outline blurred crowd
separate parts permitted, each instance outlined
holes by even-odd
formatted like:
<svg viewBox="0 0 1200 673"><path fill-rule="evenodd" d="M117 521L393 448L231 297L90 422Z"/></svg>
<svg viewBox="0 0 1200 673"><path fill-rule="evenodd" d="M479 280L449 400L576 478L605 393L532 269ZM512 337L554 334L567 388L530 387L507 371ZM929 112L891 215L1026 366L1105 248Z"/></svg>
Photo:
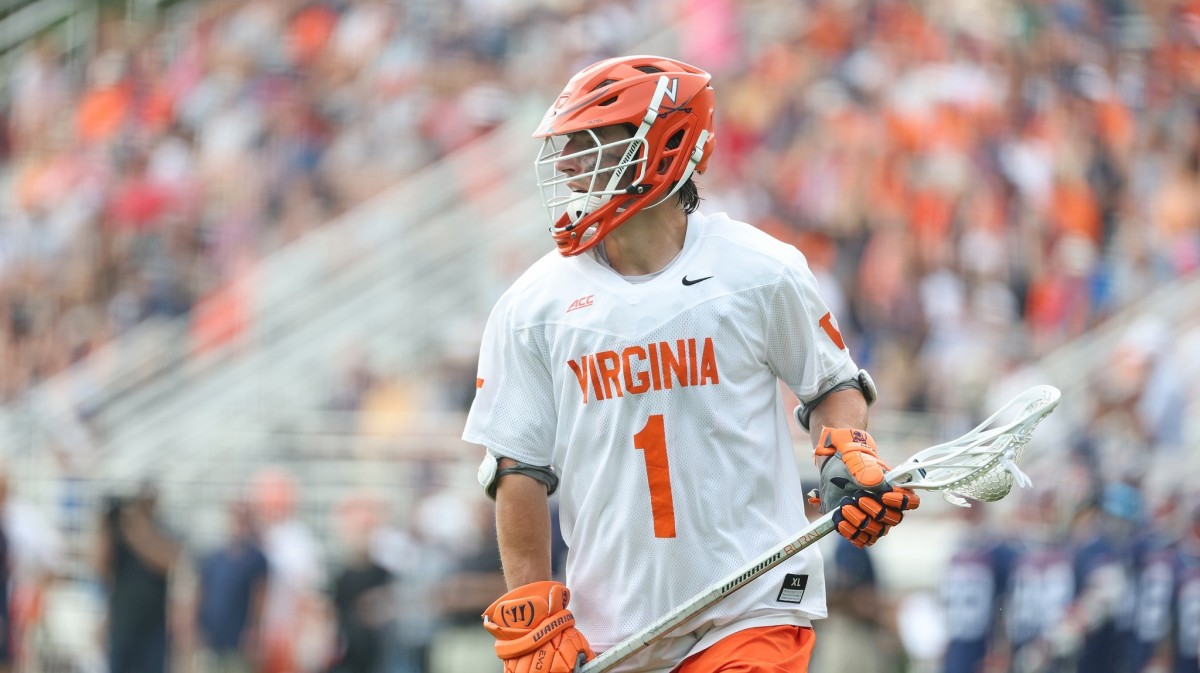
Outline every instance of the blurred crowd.
<svg viewBox="0 0 1200 673"><path fill-rule="evenodd" d="M434 460L424 466L418 487L401 498L352 485L316 517L312 517L313 496L291 468L271 466L254 473L225 501L215 505L222 521L217 535L204 543L172 524L182 519L164 503L157 484L145 481L131 492L113 493L106 500L90 556L96 591L80 605L50 611L21 615L8 630L17 650L0 659L0 670L156 673L413 673L485 670L496 661L478 625L479 613L505 588L492 526L493 508L483 495L446 480L460 471ZM53 582L37 587L43 597L53 594ZM86 606L99 609L85 618Z"/></svg>
<svg viewBox="0 0 1200 673"><path fill-rule="evenodd" d="M67 54L53 33L37 39L16 59L0 131L0 401L8 401L151 317L189 317L194 342L211 345L233 337L249 317L232 287L258 260L499 125L511 115L514 95L544 86L557 72L545 63L564 58L572 64L642 33L639 19L653 4L643 0L470 2L361 0L210 0L164 4L160 21L131 21L120 12L103 15L84 59Z"/></svg>
<svg viewBox="0 0 1200 673"><path fill-rule="evenodd" d="M1200 5L1184 1L949 3L882 0L873 2L743 3L760 11L738 11L738 3L704 2L725 8L737 21L714 22L685 49L705 65L709 53L727 55L715 64L719 97L718 160L701 180L703 207L742 216L805 250L856 349L897 409L953 410L981 402L990 381L1067 343L1166 283L1195 273L1200 259Z"/></svg>
<svg viewBox="0 0 1200 673"><path fill-rule="evenodd" d="M1200 493L1194 490L1162 493L1148 499L1134 482L1115 481L1096 488L1082 500L1072 500L1072 493L1044 488L1032 494L1023 494L1014 514L1002 520L987 517L986 507L967 510L969 528L958 551L951 557L940 588L945 620L937 631L944 637L943 673L1012 672L1189 673L1200 670Z"/></svg>
<svg viewBox="0 0 1200 673"><path fill-rule="evenodd" d="M479 614L504 588L490 502L462 484L464 460L426 462L402 498L347 483L344 493L313 517L313 494L289 467L262 468L217 507L219 533L203 543L175 526L180 514L164 510L157 486L149 482L107 498L89 557L96 590L74 604L63 601L64 545L51 525L0 478L0 549L9 562L1 566L6 644L0 670L81 672L440 673L496 669L491 638L479 626ZM812 672L913 673L1196 673L1200 657L1200 493L1193 488L1147 496L1135 481L1093 481L1080 463L1067 460L1061 483L1016 491L1006 504L977 504L946 520L942 533L957 540L940 575L913 583L921 589L909 594L889 589L875 549L859 550L835 535L823 540L831 615L821 623ZM566 550L556 536L553 568L561 576Z"/></svg>
<svg viewBox="0 0 1200 673"><path fill-rule="evenodd" d="M9 401L147 319L186 318L196 342L221 342L247 318L230 288L261 259L507 121L524 100L546 101L579 66L629 48L657 24L675 33L679 57L712 71L718 93L717 156L699 182L703 209L749 221L804 250L855 354L885 392L880 407L977 417L1048 355L1200 266L1200 4L1192 0L1067 0L999 2L784 0L212 0L174 5L157 24L104 16L87 59L71 59L50 36L36 41L15 62L0 149L0 402ZM860 606L887 604L868 557L844 548L831 555L831 602L850 619L829 622L852 639L871 631L888 659L853 670L895 670L906 657L934 656L948 671L1166 671L1196 651L1198 546L1195 425L1187 416L1200 399L1200 304L1191 296L1165 316L1150 316L1127 328L1116 346L1086 363L1085 423L1064 429L1063 490L1029 496L1008 519L977 524L942 579L945 638L928 652L903 641L901 629ZM194 549L160 523L152 488L107 507L95 566L108 595L108 661L134 662L170 650L183 670L426 672L483 670L478 613L502 590L487 501L464 499L456 488L429 488L400 523L369 493L346 499L336 508L338 541L319 538L301 520L293 480L270 473L229 508L227 540L219 549ZM355 355L342 364L327 405L365 435L393 434L416 406L409 387ZM474 391L472 361L443 362L433 385L440 410L465 411ZM163 631L123 618L160 619ZM168 606L150 615L136 601Z"/></svg>

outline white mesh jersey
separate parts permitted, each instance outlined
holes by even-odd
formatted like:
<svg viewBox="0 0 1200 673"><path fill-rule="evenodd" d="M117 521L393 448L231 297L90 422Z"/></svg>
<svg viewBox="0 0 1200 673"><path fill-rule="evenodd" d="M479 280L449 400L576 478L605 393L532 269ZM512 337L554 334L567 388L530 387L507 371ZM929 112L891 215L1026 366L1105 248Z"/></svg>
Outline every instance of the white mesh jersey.
<svg viewBox="0 0 1200 673"><path fill-rule="evenodd" d="M663 272L648 282L633 285L588 255L564 258L554 251L533 265L498 302L489 319L482 343L477 394L463 436L498 455L553 468L558 474L562 533L569 547L566 576L579 629L602 652L805 526L804 497L778 379L805 401L857 372L801 252L725 215L692 214L682 252ZM691 638L697 651L734 630L770 624L805 624L826 614L821 557L813 545L672 633Z"/></svg>

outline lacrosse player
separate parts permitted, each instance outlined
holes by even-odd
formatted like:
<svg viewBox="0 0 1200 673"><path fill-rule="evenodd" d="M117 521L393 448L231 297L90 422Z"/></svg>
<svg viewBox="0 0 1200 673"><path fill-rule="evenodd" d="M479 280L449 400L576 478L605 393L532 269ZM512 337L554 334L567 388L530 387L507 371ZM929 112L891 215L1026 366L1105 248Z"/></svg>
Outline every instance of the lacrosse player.
<svg viewBox="0 0 1200 673"><path fill-rule="evenodd" d="M1000 606L1007 592L1009 577L1017 552L1010 540L1002 537L986 519L986 509L976 504L960 511L967 526L963 544L949 559L941 587L942 599L946 612L946 624L949 638L943 658L942 673L976 673L995 663L998 643L1003 632Z"/></svg>
<svg viewBox="0 0 1200 673"><path fill-rule="evenodd" d="M1105 484L1095 500L1086 504L1076 516L1073 537L1074 546L1073 561L1076 590L1074 602L1068 610L1067 620L1079 625L1081 640L1076 658L1076 673L1119 673L1128 669L1131 640L1130 628L1136 597L1130 571L1134 533L1142 524L1142 494L1132 485L1121 482Z"/></svg>
<svg viewBox="0 0 1200 673"><path fill-rule="evenodd" d="M1008 638L1010 670L1019 673L1042 671L1058 672L1067 670L1066 656L1073 645L1064 645L1063 628L1075 589L1075 579L1071 556L1062 522L1061 505L1053 490L1045 490L1025 497L1020 504L1014 522L1019 530L1019 543L1007 586L1008 593L1004 620Z"/></svg>
<svg viewBox="0 0 1200 673"><path fill-rule="evenodd" d="M1173 663L1172 673L1200 673L1200 501L1196 501L1179 544L1179 560L1177 569L1173 611L1175 627L1173 642Z"/></svg>
<svg viewBox="0 0 1200 673"><path fill-rule="evenodd" d="M1135 533L1133 589L1135 600L1130 628L1131 634L1130 670L1134 673L1149 673L1166 670L1170 657L1172 597L1180 561L1179 532L1176 528L1176 519L1182 517L1180 506L1183 500L1182 493L1169 492L1153 510L1153 517Z"/></svg>
<svg viewBox="0 0 1200 673"><path fill-rule="evenodd" d="M543 142L536 164L557 250L535 263L500 299L489 318L481 349L476 394L463 437L487 448L479 482L496 501L499 545L509 592L489 606L483 618L506 672L565 673L625 638L773 546L805 522L805 503L779 380L802 400L795 417L809 431L822 480L812 497L823 511L838 510L838 531L857 546L873 544L920 502L914 491L886 486L884 465L866 428L869 405L877 395L869 376L855 364L801 252L725 214L701 214L695 177L703 172L714 148L714 92L707 73L684 63L652 55L603 60L578 72L552 104L534 135ZM732 666L744 672L806 671L814 640L811 623L826 615L822 562L815 546L797 554L612 670L631 672L710 671ZM561 534L569 546L564 585L552 580L547 498L556 491L561 501Z"/></svg>

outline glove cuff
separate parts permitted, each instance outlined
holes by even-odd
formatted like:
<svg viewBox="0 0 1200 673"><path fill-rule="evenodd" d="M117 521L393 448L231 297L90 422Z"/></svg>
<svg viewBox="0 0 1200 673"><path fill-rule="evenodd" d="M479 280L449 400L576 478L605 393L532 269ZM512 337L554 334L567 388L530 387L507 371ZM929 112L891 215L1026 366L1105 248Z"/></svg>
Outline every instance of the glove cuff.
<svg viewBox="0 0 1200 673"><path fill-rule="evenodd" d="M832 428L825 426L822 430L819 440L814 448L814 453L819 456L832 456L847 448L852 448L859 451L865 451L873 455L878 455L876 443L872 436L864 430L853 428Z"/></svg>

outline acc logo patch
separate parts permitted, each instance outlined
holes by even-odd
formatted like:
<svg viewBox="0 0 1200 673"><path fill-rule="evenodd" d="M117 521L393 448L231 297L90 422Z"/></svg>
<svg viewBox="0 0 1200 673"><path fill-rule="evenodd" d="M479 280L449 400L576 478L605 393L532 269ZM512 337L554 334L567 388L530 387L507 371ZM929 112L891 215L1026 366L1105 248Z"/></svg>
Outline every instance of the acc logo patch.
<svg viewBox="0 0 1200 673"><path fill-rule="evenodd" d="M593 299L594 295L587 295L573 301L567 309L566 312L570 312L579 309L590 307L593 305Z"/></svg>

